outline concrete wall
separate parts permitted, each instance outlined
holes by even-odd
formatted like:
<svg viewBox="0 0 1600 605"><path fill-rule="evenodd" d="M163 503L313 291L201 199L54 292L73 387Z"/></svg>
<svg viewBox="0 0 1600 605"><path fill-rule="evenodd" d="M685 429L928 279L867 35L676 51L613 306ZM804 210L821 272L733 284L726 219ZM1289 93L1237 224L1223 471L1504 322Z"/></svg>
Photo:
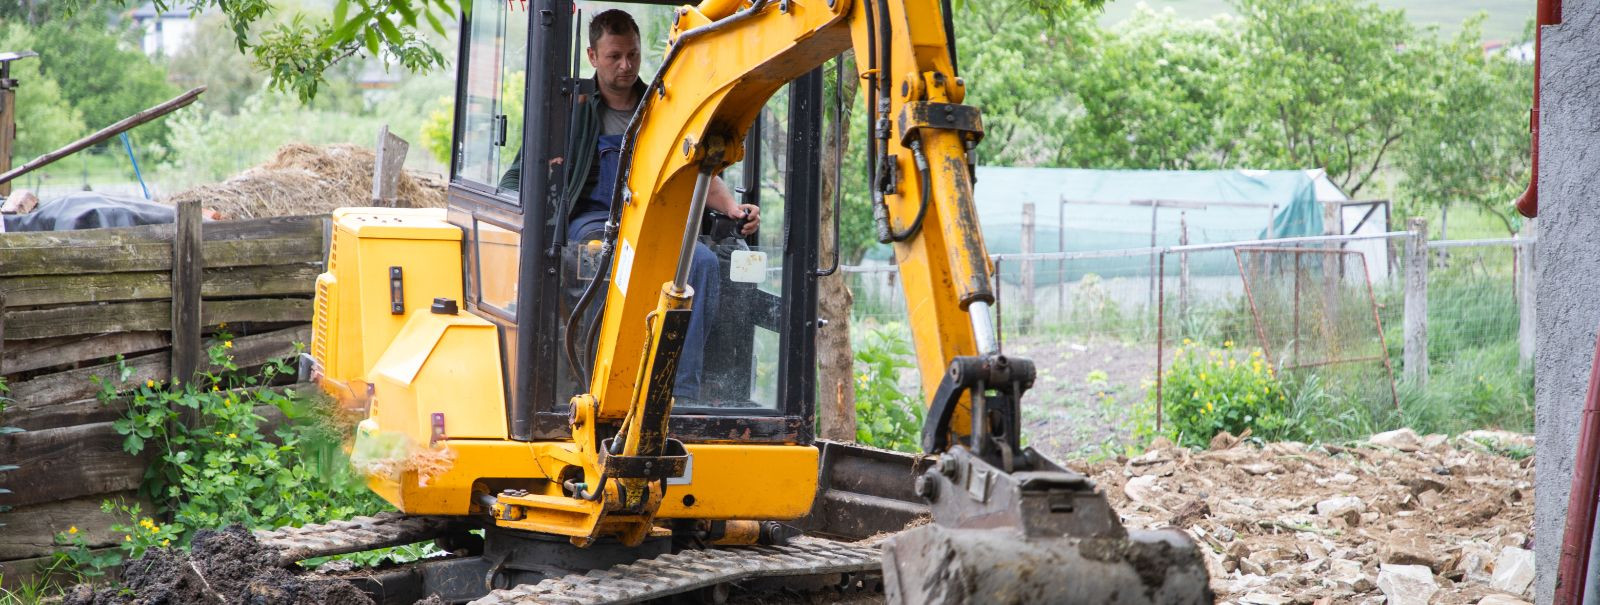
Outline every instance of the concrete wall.
<svg viewBox="0 0 1600 605"><path fill-rule="evenodd" d="M1536 411L1537 454L1535 538L1536 542L1536 603L1543 605L1551 603L1573 465L1579 423L1600 320L1600 0L1564 0L1562 24L1543 29L1542 117L1540 132L1540 212L1536 258L1537 298Z"/></svg>

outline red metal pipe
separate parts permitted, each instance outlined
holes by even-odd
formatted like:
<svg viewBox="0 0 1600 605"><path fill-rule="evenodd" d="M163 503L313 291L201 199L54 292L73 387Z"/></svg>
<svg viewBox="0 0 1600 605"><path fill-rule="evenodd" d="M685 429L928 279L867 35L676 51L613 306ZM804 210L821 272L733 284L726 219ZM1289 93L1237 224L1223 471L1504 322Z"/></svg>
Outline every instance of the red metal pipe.
<svg viewBox="0 0 1600 605"><path fill-rule="evenodd" d="M1590 551L1596 514L1597 488L1600 484L1600 339L1597 339L1596 354L1592 367L1587 396L1581 418L1579 442L1574 463L1575 470L1567 510L1565 530L1557 569L1555 605L1579 605L1583 600Z"/></svg>
<svg viewBox="0 0 1600 605"><path fill-rule="evenodd" d="M1538 201L1537 190L1539 163L1540 86L1543 26L1560 24L1561 20L1561 0L1538 0L1537 4L1535 38L1535 66L1533 95L1530 116L1531 150L1531 168L1530 181L1526 189L1515 201L1515 207L1524 217L1533 218L1538 215Z"/></svg>

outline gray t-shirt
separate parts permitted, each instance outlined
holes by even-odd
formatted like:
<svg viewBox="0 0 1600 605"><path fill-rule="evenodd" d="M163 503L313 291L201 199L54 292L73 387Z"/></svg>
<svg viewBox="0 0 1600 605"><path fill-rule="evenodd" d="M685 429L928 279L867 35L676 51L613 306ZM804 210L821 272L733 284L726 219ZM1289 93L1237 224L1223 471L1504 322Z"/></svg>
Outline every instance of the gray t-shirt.
<svg viewBox="0 0 1600 605"><path fill-rule="evenodd" d="M625 111L615 110L602 102L601 131L602 136L624 134L636 107Z"/></svg>

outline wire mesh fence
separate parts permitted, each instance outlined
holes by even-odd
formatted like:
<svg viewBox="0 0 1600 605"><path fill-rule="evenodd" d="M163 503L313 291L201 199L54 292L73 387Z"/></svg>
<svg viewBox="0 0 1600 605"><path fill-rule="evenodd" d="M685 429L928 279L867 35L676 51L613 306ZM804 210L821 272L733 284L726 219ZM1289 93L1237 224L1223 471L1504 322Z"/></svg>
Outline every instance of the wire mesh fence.
<svg viewBox="0 0 1600 605"><path fill-rule="evenodd" d="M1086 252L1056 252L995 255L996 313L1004 353L1031 357L1040 369L1034 399L1045 411L1026 412L1040 418L1073 408L1088 409L1093 421L1148 424L1158 421L1135 411L1162 399L1157 393L1178 355L1197 352L1248 366L1258 359L1281 380L1313 384L1323 401L1344 401L1402 416L1443 412L1414 409L1433 404L1426 392L1430 365L1436 380L1452 381L1447 397L1472 396L1474 379L1493 390L1492 378L1466 375L1493 364L1513 366L1531 356L1530 266L1532 239L1423 242L1415 231L1354 236L1324 236ZM892 264L847 267L857 323L868 326L899 326L904 335L905 302ZM1061 437L1060 449L1082 449L1110 439L1102 429ZM1338 412L1313 405L1296 413L1333 416Z"/></svg>

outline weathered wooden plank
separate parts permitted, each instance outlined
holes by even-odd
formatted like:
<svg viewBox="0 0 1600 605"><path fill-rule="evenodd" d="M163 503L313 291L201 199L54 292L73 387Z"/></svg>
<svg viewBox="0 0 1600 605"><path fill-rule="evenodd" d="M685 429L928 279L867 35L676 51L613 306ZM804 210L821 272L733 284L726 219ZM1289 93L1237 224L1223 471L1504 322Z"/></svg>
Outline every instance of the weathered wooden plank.
<svg viewBox="0 0 1600 605"><path fill-rule="evenodd" d="M126 412L130 398L122 397L103 403L93 398L33 407L21 410L8 410L5 419L5 424L28 430L39 430L84 424L113 421L122 417ZM309 383L297 383L292 385L241 389L240 392L267 389L282 393L290 389L304 393L314 393L318 387Z"/></svg>
<svg viewBox="0 0 1600 605"><path fill-rule="evenodd" d="M58 587L69 587L78 583L78 578L60 566L52 567L53 556L5 561L0 561L0 588L17 592L27 586L35 586L42 582L49 582ZM120 578L121 566L114 566L105 570L106 574L102 579L107 582L117 582ZM91 553L98 555L118 550L118 546L105 548L91 549ZM46 599L43 603L53 603Z"/></svg>
<svg viewBox="0 0 1600 605"><path fill-rule="evenodd" d="M47 413L46 409L52 406L92 398L100 391L91 378L98 376L102 380L117 380L117 370L115 362L38 377L12 385L12 396L16 403L7 410L7 418L25 422L29 416ZM241 337L234 340L232 351L235 364L241 367L258 365L272 359L287 357L294 352L294 343L308 343L310 336L309 324L271 332ZM170 377L169 361L164 351L130 358L123 361L130 371L128 382L137 384L148 380L165 381Z"/></svg>
<svg viewBox="0 0 1600 605"><path fill-rule="evenodd" d="M133 272L47 275L0 278L0 293L6 294L9 306L14 308L35 306L171 299L171 272ZM310 296L314 291L315 278L320 271L319 264L299 263L287 265L243 267L207 268L203 273L201 291L203 297L279 296L294 295Z"/></svg>
<svg viewBox="0 0 1600 605"><path fill-rule="evenodd" d="M49 338L74 335L140 331L169 331L171 327L171 303L166 301L89 304L46 309L8 310L6 320L10 327L7 336L13 339ZM201 311L203 325L212 326L227 322L305 322L311 319L312 300L308 298L269 298L261 299L208 301Z"/></svg>
<svg viewBox="0 0 1600 605"><path fill-rule="evenodd" d="M172 292L172 325L171 369L174 377L187 381L192 378L201 354L201 277L205 262L201 250L201 232L200 207L197 199L179 203L176 220L177 234L172 250L173 267L171 272Z"/></svg>
<svg viewBox="0 0 1600 605"><path fill-rule="evenodd" d="M87 230L5 233L0 236L0 276L45 275L64 273L95 273L137 271L171 271L171 247L176 231L173 224L163 224ZM214 267L267 265L322 262L322 236L326 215L276 217L238 221L219 221L206 225L202 252Z"/></svg>
<svg viewBox="0 0 1600 605"><path fill-rule="evenodd" d="M116 523L128 524L128 519L100 511L101 503L106 500L121 501L129 505L138 504L147 516L153 509L148 499L139 495L136 490L86 496L60 501L20 507L0 515L0 523L6 526L0 533L0 560L14 560L48 555L58 548L54 543L54 536L75 526L79 531L76 535L82 537L91 548L113 546L121 542L121 534L112 531L110 526Z"/></svg>
<svg viewBox="0 0 1600 605"><path fill-rule="evenodd" d="M0 505L21 506L62 500L83 496L138 489L146 463L145 456L132 456L123 451L123 437L116 432L110 422L17 433L0 442L0 458L21 468L0 475L0 486L12 490L10 494L0 494Z"/></svg>
<svg viewBox="0 0 1600 605"><path fill-rule="evenodd" d="M6 343L0 365L5 374L13 374L55 366L112 357L119 354L125 355L163 348L169 345L168 334L161 332L126 332L111 334L11 341Z"/></svg>

